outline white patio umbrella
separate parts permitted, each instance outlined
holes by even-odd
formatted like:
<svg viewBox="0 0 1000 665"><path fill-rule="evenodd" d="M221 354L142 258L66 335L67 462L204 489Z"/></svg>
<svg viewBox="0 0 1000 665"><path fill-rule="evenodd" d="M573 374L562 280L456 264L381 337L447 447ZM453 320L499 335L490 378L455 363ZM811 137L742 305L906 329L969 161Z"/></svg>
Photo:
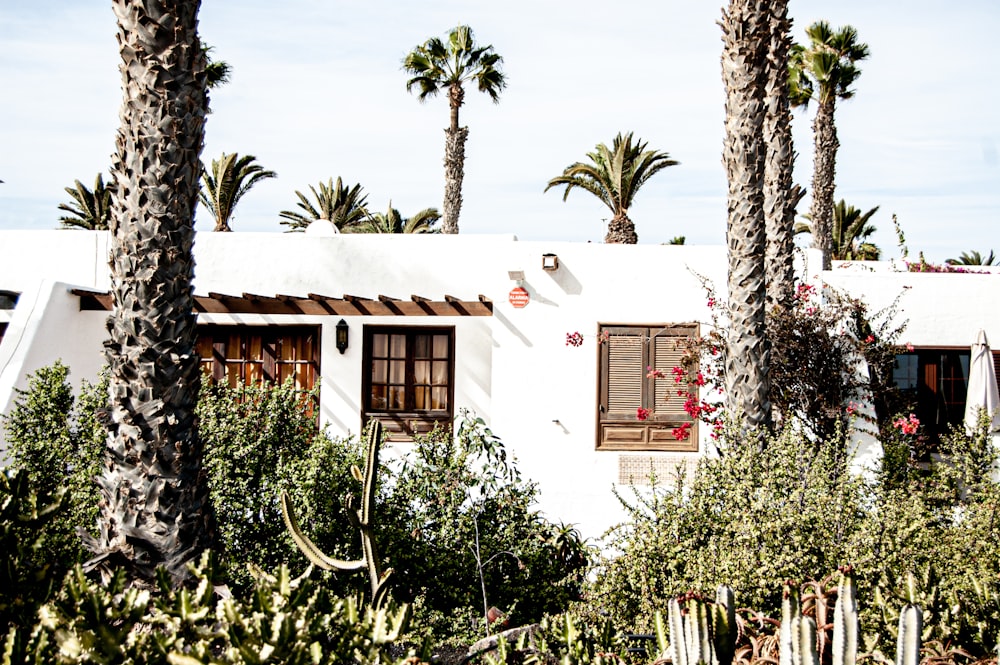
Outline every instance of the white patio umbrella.
<svg viewBox="0 0 1000 665"><path fill-rule="evenodd" d="M972 431L977 423L980 410L984 409L992 414L992 420L991 431L997 431L1000 427L1000 393L998 389L992 354L984 331L980 329L975 343L971 347L966 406L964 419L967 431Z"/></svg>

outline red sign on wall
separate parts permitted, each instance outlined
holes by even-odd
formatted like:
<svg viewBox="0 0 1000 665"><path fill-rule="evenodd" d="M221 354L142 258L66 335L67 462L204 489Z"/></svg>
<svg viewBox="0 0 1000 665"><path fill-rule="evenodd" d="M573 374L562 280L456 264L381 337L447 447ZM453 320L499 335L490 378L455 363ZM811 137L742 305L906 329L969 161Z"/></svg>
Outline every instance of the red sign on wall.
<svg viewBox="0 0 1000 665"><path fill-rule="evenodd" d="M530 296L527 290L522 287L516 287L509 292L509 301L512 306L516 308L523 308L530 302Z"/></svg>

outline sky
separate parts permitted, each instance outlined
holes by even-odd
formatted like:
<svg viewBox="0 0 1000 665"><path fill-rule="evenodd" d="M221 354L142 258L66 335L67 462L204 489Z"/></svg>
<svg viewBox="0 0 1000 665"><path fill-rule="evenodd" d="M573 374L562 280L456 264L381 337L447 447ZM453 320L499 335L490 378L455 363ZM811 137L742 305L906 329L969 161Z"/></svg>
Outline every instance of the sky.
<svg viewBox="0 0 1000 665"><path fill-rule="evenodd" d="M468 91L460 122L468 128L461 233L512 234L523 240L602 241L610 212L592 195L575 189L564 203L561 188L544 192L546 183L599 144L629 131L681 163L657 175L640 190L630 213L642 243L661 243L682 235L688 244L724 244L726 227L726 182L720 154L724 137L724 89L720 72L722 2L709 0L433 1L203 0L200 13L200 37L234 68L231 83L212 92L203 156L205 163L227 151L251 154L279 177L262 182L242 199L231 223L235 231L280 232L279 211L296 209L296 194L331 178L363 185L371 211L384 212L390 203L407 217L424 208L441 206L447 99L441 96L422 103L406 91L402 59L412 48L460 23L471 25L480 44L491 44L502 57L508 84L497 105L473 89ZM851 99L838 105L837 198L865 211L880 206L872 221L885 259L901 256L891 217L897 214L912 258L921 250L934 263L972 250L1000 252L1000 83L995 54L1000 5L996 0L838 0L789 0L795 40L805 40L805 27L817 20L853 25L871 50ZM0 229L56 229L68 188L78 179L90 188L100 171L107 181L121 98L115 18L108 0L3 0L0 13ZM794 113L797 182L809 188L812 170L812 108ZM199 209L195 228L211 230L211 216ZM808 211L808 195L798 212Z"/></svg>

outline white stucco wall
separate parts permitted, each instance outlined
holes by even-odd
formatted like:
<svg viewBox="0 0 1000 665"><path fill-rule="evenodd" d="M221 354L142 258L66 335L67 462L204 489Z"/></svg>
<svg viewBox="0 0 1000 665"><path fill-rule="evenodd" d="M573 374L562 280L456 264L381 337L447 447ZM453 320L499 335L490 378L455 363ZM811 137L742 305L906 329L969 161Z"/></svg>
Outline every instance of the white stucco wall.
<svg viewBox="0 0 1000 665"><path fill-rule="evenodd" d="M727 261L725 247L581 244L560 242L520 242L510 236L430 236L340 235L328 237L271 233L200 233L196 241L196 293L308 295L410 298L413 294L440 301L447 295L474 301L482 294L494 301L493 317L344 317L350 328L350 346L343 356L333 347L334 327L341 317L201 314L200 322L224 324L322 324L321 417L335 435L357 433L360 426L363 326L380 324L454 326L456 350L455 410L467 408L484 417L517 457L524 475L540 483L543 510L553 519L577 524L586 536L595 537L623 517L612 491L624 460L693 460L697 454L636 453L596 451L597 359L597 324L648 324L700 322L705 333L710 314L698 276L706 276L724 298ZM80 312L78 299L67 292L71 286L108 289L107 233L58 231L44 232L0 232L0 289L23 292L0 350L0 405L7 411L15 387L23 387L25 375L61 357L72 368L74 381L95 377L101 364L106 312ZM902 339L918 346L963 346L971 343L979 327L1000 344L1000 313L990 306L1000 291L1000 275L938 275L875 271L857 264L808 276L864 298L876 309L886 305L907 286L899 311L910 323ZM523 310L512 307L506 298L514 284L507 271L522 271L532 301ZM557 254L560 268L555 272L542 271L542 254ZM582 347L566 346L566 334L578 331L585 337Z"/></svg>

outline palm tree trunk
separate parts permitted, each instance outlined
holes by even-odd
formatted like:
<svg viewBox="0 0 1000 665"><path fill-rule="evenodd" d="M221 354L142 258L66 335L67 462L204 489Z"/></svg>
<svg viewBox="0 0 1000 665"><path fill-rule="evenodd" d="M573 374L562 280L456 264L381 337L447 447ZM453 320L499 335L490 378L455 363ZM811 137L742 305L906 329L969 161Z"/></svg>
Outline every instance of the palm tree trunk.
<svg viewBox="0 0 1000 665"><path fill-rule="evenodd" d="M462 202L462 189L464 177L464 148L469 129L459 127L459 111L464 102L464 89L461 83L455 83L449 86L450 127L445 130L446 139L444 165L445 171L445 186L442 210L442 223L441 232L447 234L459 234L459 219Z"/></svg>
<svg viewBox="0 0 1000 665"><path fill-rule="evenodd" d="M832 235L836 155L839 145L834 121L835 97L831 95L828 101L820 101L813 124L814 138L814 171L812 185L811 221L813 238L813 247L822 250L822 266L825 271L832 268L833 239Z"/></svg>
<svg viewBox="0 0 1000 665"><path fill-rule="evenodd" d="M100 485L102 497L98 537L90 543L97 555L89 564L89 568L125 568L134 580L152 580L155 567L162 564L177 581L189 576L185 566L212 545L214 526L194 414L200 376L192 293L194 213L197 204L205 108L205 60L196 31L199 0L162 0L157 12L147 11L147 3L139 0L113 0L122 62L123 100L112 171L117 190L113 200L111 266L114 307L108 322L110 338L104 345L111 373L109 431Z"/></svg>
<svg viewBox="0 0 1000 665"><path fill-rule="evenodd" d="M462 189L464 174L464 148L468 133L468 128L462 128L452 129L445 129L446 140L444 166L445 170L445 187L443 203L442 228L442 233L459 234L459 226L458 221L462 203Z"/></svg>
<svg viewBox="0 0 1000 665"><path fill-rule="evenodd" d="M742 417L748 427L770 424L769 379L770 349L765 328L765 278L764 261L766 240L763 205L763 186L765 147L762 130L766 111L764 100L771 5L751 0L731 0L728 11L723 12L722 26L724 46L722 60L723 78L726 90L726 137L723 152L728 181L728 215L727 238L729 262L728 283L730 327L727 342L725 366L726 397L728 410L733 416Z"/></svg>
<svg viewBox="0 0 1000 665"><path fill-rule="evenodd" d="M788 0L773 0L773 14L770 21L770 39L767 78L765 92L766 114L763 127L763 133L766 149L763 190L766 237L765 272L767 311L776 306L786 307L790 301L793 291L794 276L793 255L794 250L793 233L795 208L803 192L793 184L793 171L795 156L792 139L788 89L788 55L791 42L790 34L791 22L787 17Z"/></svg>
<svg viewBox="0 0 1000 665"><path fill-rule="evenodd" d="M626 214L621 214L613 217L609 223L605 238L605 243L610 244L637 244L638 239L634 224Z"/></svg>

